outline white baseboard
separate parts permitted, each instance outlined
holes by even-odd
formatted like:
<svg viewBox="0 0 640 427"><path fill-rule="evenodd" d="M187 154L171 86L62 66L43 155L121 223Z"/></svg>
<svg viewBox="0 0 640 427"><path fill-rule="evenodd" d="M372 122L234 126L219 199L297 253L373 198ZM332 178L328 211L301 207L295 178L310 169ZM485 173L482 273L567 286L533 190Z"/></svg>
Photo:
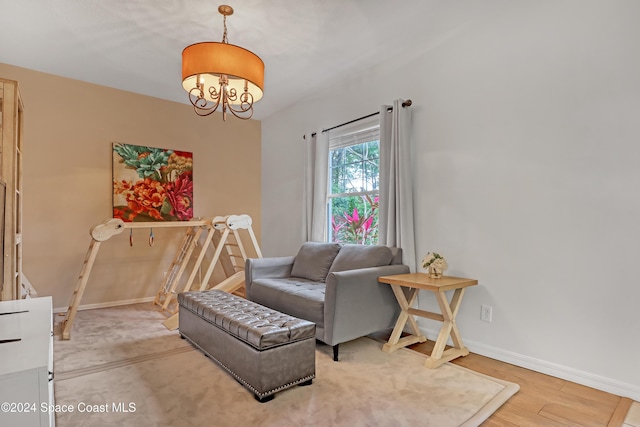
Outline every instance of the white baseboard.
<svg viewBox="0 0 640 427"><path fill-rule="evenodd" d="M464 344L466 345L470 352L521 367L593 388L624 397L627 397L636 401L640 401L640 387L635 385L608 378L554 363L494 347L479 342L463 339ZM422 333L430 340L436 341L439 331L425 329L421 328ZM448 345L452 345L450 339Z"/></svg>
<svg viewBox="0 0 640 427"><path fill-rule="evenodd" d="M140 303L153 302L156 297L146 297L142 298L120 301L116 301L100 303L92 304L78 305L78 311L85 310L103 308L113 307ZM60 307L58 308L54 308L53 311L54 314L61 313L66 313L69 307Z"/></svg>

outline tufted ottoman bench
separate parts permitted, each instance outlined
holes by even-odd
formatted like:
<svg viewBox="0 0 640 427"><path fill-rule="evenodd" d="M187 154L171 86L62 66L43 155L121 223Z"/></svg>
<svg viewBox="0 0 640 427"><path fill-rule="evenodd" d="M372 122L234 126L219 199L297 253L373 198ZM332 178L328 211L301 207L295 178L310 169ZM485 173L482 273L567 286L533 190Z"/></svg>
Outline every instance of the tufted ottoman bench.
<svg viewBox="0 0 640 427"><path fill-rule="evenodd" d="M293 317L219 290L209 290L201 292L187 292L178 294L179 312L179 327L180 335L188 340L215 361L255 395L256 399L262 402L273 399L273 393L295 385L309 385L315 377L315 323Z"/></svg>

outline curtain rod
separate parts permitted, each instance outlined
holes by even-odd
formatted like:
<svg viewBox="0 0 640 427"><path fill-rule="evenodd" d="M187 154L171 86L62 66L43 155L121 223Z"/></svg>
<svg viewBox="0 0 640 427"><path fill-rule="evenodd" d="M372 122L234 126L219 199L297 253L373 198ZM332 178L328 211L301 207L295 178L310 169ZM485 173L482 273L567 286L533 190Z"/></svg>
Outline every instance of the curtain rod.
<svg viewBox="0 0 640 427"><path fill-rule="evenodd" d="M322 130L322 133L324 133L337 128L368 118L372 117L381 113L378 111L350 121L325 129ZM408 107L412 105L412 101L410 99L405 101L401 104L403 108ZM394 107L390 107L386 110L388 111L392 111ZM316 134L315 132L310 135L315 136ZM302 139L306 139L306 135L304 135Z"/></svg>

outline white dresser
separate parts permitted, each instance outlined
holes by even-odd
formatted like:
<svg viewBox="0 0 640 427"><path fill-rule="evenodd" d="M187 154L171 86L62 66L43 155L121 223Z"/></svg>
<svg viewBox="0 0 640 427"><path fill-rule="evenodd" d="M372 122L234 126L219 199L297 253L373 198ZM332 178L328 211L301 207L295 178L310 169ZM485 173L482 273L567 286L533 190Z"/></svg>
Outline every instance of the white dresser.
<svg viewBox="0 0 640 427"><path fill-rule="evenodd" d="M53 370L52 297L42 297L29 299L0 302L0 406L0 426L4 427L55 426L55 414L48 409L54 405Z"/></svg>

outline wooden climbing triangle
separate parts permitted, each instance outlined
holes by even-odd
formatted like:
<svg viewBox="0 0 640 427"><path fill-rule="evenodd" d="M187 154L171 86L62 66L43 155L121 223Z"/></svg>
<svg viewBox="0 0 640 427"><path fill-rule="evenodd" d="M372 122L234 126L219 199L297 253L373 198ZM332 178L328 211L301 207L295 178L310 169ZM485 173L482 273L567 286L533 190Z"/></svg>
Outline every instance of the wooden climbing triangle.
<svg viewBox="0 0 640 427"><path fill-rule="evenodd" d="M194 267L201 267L208 248L213 247L214 253L206 271L199 284L194 282L196 274L201 271L196 268L191 268L191 274L180 291L184 292L192 290L202 291L209 288L209 282L216 266L220 265L225 277L223 281L212 287L231 293L236 291L244 285L244 267L248 256L240 233L241 229L247 232L254 251L258 257L262 256L256 237L251 227L252 221L249 215L231 215L223 217L216 217L211 221L212 228L205 238L204 244L195 261L191 259L195 246L199 240L198 232L193 229L187 229L182 242L165 276L165 280L158 290L154 303L172 314L178 311L176 297L178 292L179 282L189 263L194 261Z"/></svg>
<svg viewBox="0 0 640 427"><path fill-rule="evenodd" d="M176 222L124 222L119 219L110 219L90 229L91 241L82 266L80 274L62 325L61 339L70 339L70 332L80 303L100 247L103 242L126 229L147 228L168 228L185 227L186 231L180 246L165 276L165 280L158 291L153 303L173 315L163 323L169 329L177 328L177 305L175 301L181 277L188 269L190 274L181 291L196 290L205 290L216 266L219 262L226 278L212 287L233 293L244 285L244 266L247 256L239 231L246 230L254 250L258 257L262 256L257 240L251 226L253 221L249 215L229 215L215 217L211 219ZM215 251L199 284L193 284L203 265L210 246ZM204 233L204 241L200 241ZM195 260L191 258L197 253ZM196 251L198 244L201 248Z"/></svg>
<svg viewBox="0 0 640 427"><path fill-rule="evenodd" d="M190 291L203 291L207 289L217 289L232 293L244 286L244 267L248 256L240 234L240 230L245 230L248 234L250 242L258 258L262 256L256 237L251 226L252 222L251 217L247 215L231 215L224 217L217 217L212 220L213 232L208 234L203 248L194 263L201 267L206 248L210 246L215 249L213 256L199 285L194 283L194 277L198 272L195 268L191 270L191 274L182 290L183 292ZM166 310L170 303L174 303L170 311L171 316L163 322L164 326L171 330L178 328L178 305L174 298L177 294L175 291L177 283L173 283L161 286L156 297L159 305L162 301L162 308ZM220 265L226 278L213 286L209 286L209 281L217 265ZM176 255L176 264L188 262L188 260L180 259L180 254L186 250L180 247Z"/></svg>

